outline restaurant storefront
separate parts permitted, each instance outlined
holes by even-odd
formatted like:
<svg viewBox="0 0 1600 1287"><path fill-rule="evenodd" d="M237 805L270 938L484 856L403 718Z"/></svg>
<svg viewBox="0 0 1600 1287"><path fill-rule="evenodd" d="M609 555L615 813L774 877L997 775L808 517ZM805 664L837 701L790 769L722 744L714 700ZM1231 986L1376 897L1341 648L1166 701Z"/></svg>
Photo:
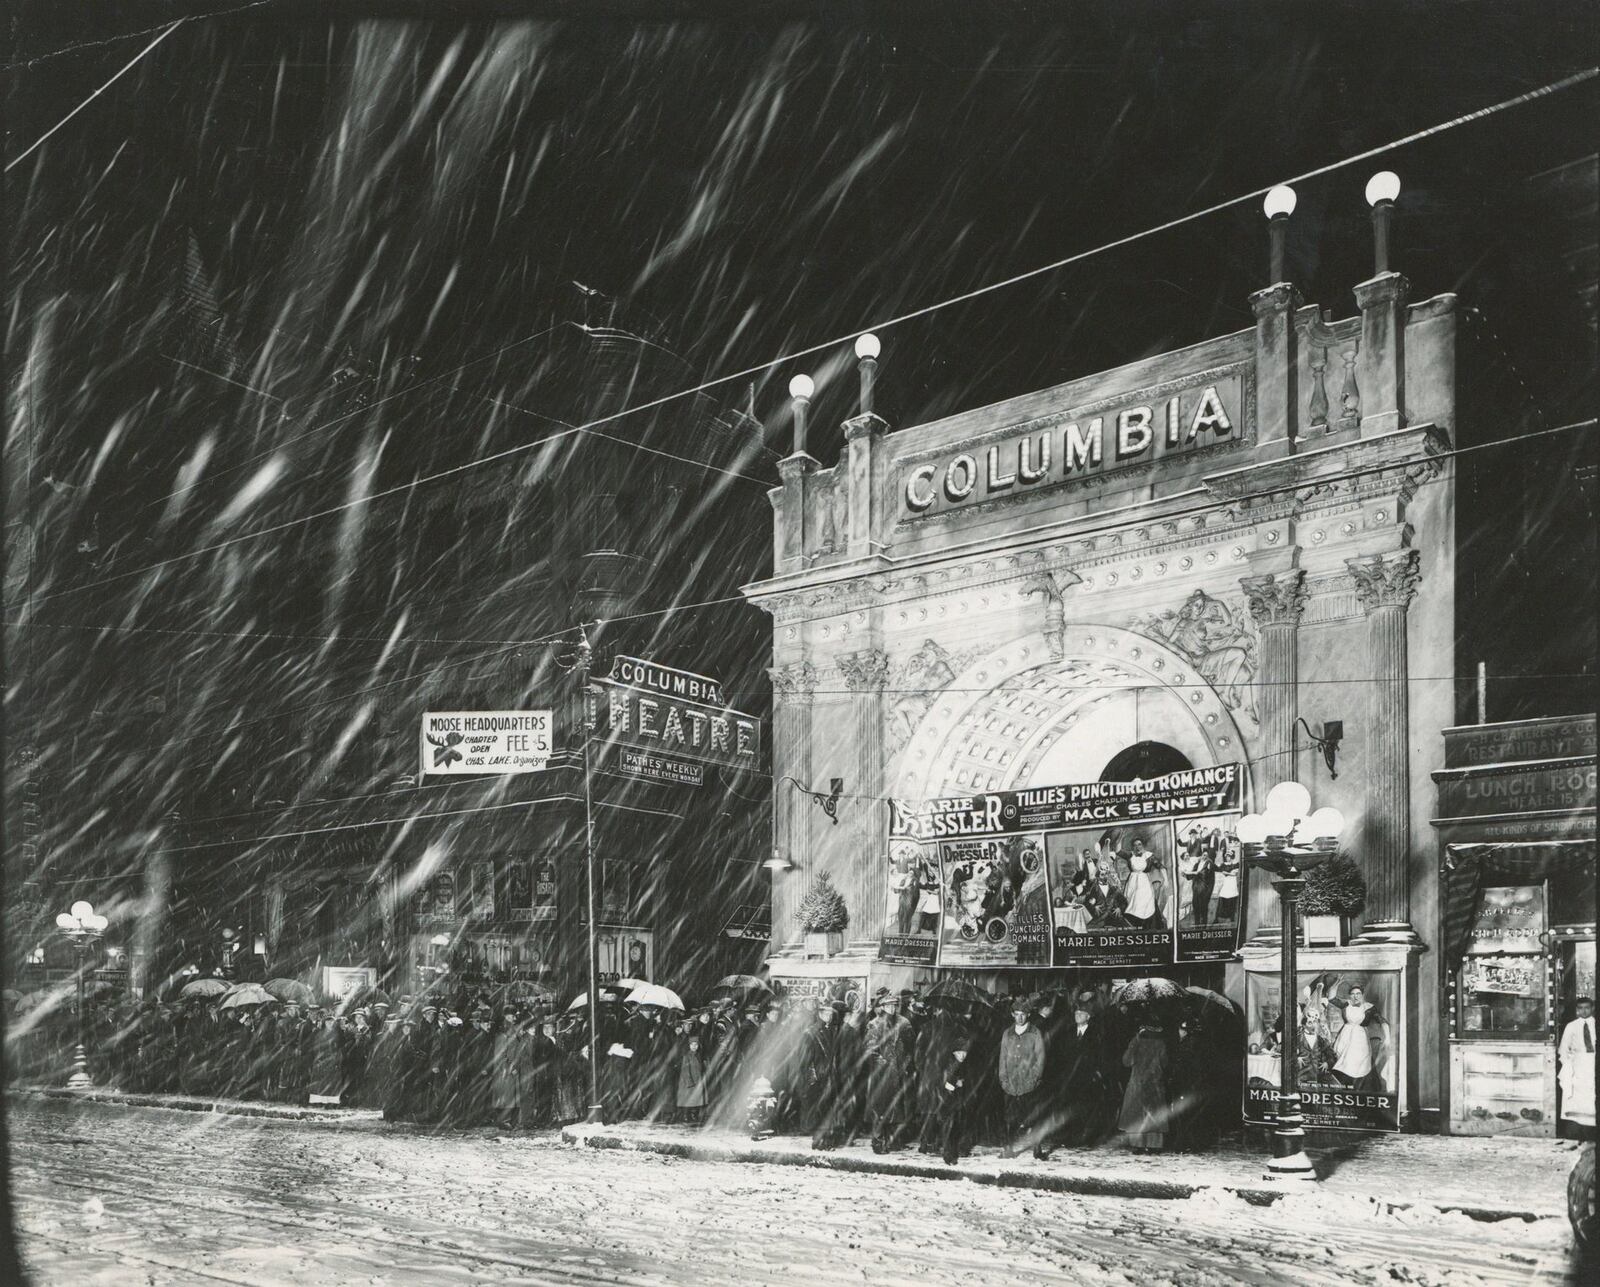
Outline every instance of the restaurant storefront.
<svg viewBox="0 0 1600 1287"><path fill-rule="evenodd" d="M1455 722L1451 685L1417 679L1455 674L1454 480L1438 463L1455 423L1456 310L1453 296L1407 305L1404 278L1388 272L1356 288L1360 315L1331 323L1283 283L1253 295L1256 328L895 433L867 407L845 423L839 465L825 469L805 448L803 418L775 490L774 576L745 590L773 619L775 850L790 869L774 878L770 969L776 979L826 977L900 989L955 972L995 991L1161 972L1246 999L1245 972L1275 970L1277 905L1268 880L1228 864L1232 820L1281 781L1297 781L1347 820L1341 846L1361 864L1369 889L1362 931L1328 961L1392 975L1399 1122L1408 1127L1439 1102L1439 955L1428 941L1438 915L1431 826L1437 730ZM1061 818L991 854L982 836L946 846L939 866L904 847L890 810L927 810L929 802L1047 801L1058 787L1080 802L1095 784L1237 767L1237 794L1139 831L1134 819ZM1130 853L1141 853L1138 919L1164 930L1159 945L1094 954L1049 946L1071 941L1073 883L1114 861L1119 884ZM1026 898L1030 855L1044 885L1038 950L962 938L963 901L1003 866ZM808 960L795 909L822 874L844 893L851 919L842 953ZM837 826L783 778L811 787L843 779ZM1306 736L1342 724L1335 773ZM990 922L974 913L968 931L985 936Z"/></svg>
<svg viewBox="0 0 1600 1287"><path fill-rule="evenodd" d="M1445 729L1445 768L1433 774L1440 785L1438 839L1442 899L1439 934L1446 965L1442 1003L1449 1036L1442 1049L1443 1129L1454 1134L1552 1137L1573 1132L1564 1118L1557 1045L1580 996L1595 996L1595 891L1596 720L1589 714Z"/></svg>

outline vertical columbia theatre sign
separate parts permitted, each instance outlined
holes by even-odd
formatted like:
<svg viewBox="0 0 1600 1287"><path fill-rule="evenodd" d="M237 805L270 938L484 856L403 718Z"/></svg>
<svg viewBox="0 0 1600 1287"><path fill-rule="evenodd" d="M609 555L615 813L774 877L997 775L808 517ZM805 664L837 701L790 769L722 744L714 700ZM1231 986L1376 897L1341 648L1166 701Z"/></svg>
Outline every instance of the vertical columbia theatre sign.
<svg viewBox="0 0 1600 1287"><path fill-rule="evenodd" d="M1246 433L1246 374L1241 370L1217 370L1186 386L1173 385L1102 401L1012 427L950 455L910 464L900 492L909 517L918 517L1057 486L1213 447L1244 442Z"/></svg>
<svg viewBox="0 0 1600 1287"><path fill-rule="evenodd" d="M682 785L702 785L704 763L743 772L758 767L760 752L760 722L757 717L729 708L717 679L626 656L616 658L609 679L596 681L606 695L604 714L607 743L617 748L619 767L632 775Z"/></svg>

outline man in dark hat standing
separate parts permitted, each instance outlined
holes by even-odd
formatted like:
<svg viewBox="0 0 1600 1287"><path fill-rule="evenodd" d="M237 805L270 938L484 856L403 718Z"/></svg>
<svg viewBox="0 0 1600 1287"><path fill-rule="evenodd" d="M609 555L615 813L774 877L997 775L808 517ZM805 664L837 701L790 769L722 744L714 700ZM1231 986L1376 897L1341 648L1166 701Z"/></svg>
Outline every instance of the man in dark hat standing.
<svg viewBox="0 0 1600 1287"><path fill-rule="evenodd" d="M872 1146L875 1153L887 1153L900 1147L908 1130L910 1096L914 1090L914 1037L910 1023L900 1014L901 995L884 988L876 995L880 1014L868 1026L866 1044L869 1063L869 1110L872 1116Z"/></svg>
<svg viewBox="0 0 1600 1287"><path fill-rule="evenodd" d="M1044 1037L1034 1022L1030 1005L1025 998L1019 997L1012 1002L1013 1023L1001 1037L998 1065L998 1076L1005 1099L1007 1143L1003 1151L1003 1157L1013 1157L1024 1148L1032 1144L1036 1158L1046 1156L1038 1135L1039 1093L1045 1072L1046 1050Z"/></svg>

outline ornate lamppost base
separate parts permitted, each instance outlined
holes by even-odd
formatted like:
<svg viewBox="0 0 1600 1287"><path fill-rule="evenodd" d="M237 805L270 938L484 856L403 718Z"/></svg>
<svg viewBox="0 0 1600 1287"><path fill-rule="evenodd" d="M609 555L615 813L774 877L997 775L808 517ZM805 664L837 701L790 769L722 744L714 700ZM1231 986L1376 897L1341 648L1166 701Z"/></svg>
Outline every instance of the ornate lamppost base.
<svg viewBox="0 0 1600 1287"><path fill-rule="evenodd" d="M79 1043L76 1048L74 1060L74 1068L66 1083L67 1088L77 1090L93 1088L93 1083L87 1071L86 1051L83 1044Z"/></svg>
<svg viewBox="0 0 1600 1287"><path fill-rule="evenodd" d="M1265 1179L1278 1182L1295 1183L1317 1183L1318 1177L1313 1162L1303 1149L1289 1155L1269 1159L1264 1174Z"/></svg>

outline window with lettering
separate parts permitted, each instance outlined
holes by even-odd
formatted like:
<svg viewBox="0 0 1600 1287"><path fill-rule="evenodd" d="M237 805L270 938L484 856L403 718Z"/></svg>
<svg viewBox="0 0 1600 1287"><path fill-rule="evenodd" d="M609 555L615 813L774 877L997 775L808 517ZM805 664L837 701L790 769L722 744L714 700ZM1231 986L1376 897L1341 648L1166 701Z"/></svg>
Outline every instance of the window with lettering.
<svg viewBox="0 0 1600 1287"><path fill-rule="evenodd" d="M1485 887L1457 979L1457 1032L1464 1037L1536 1038L1543 1037L1547 1023L1547 987L1549 968L1546 944L1546 888L1543 884Z"/></svg>

